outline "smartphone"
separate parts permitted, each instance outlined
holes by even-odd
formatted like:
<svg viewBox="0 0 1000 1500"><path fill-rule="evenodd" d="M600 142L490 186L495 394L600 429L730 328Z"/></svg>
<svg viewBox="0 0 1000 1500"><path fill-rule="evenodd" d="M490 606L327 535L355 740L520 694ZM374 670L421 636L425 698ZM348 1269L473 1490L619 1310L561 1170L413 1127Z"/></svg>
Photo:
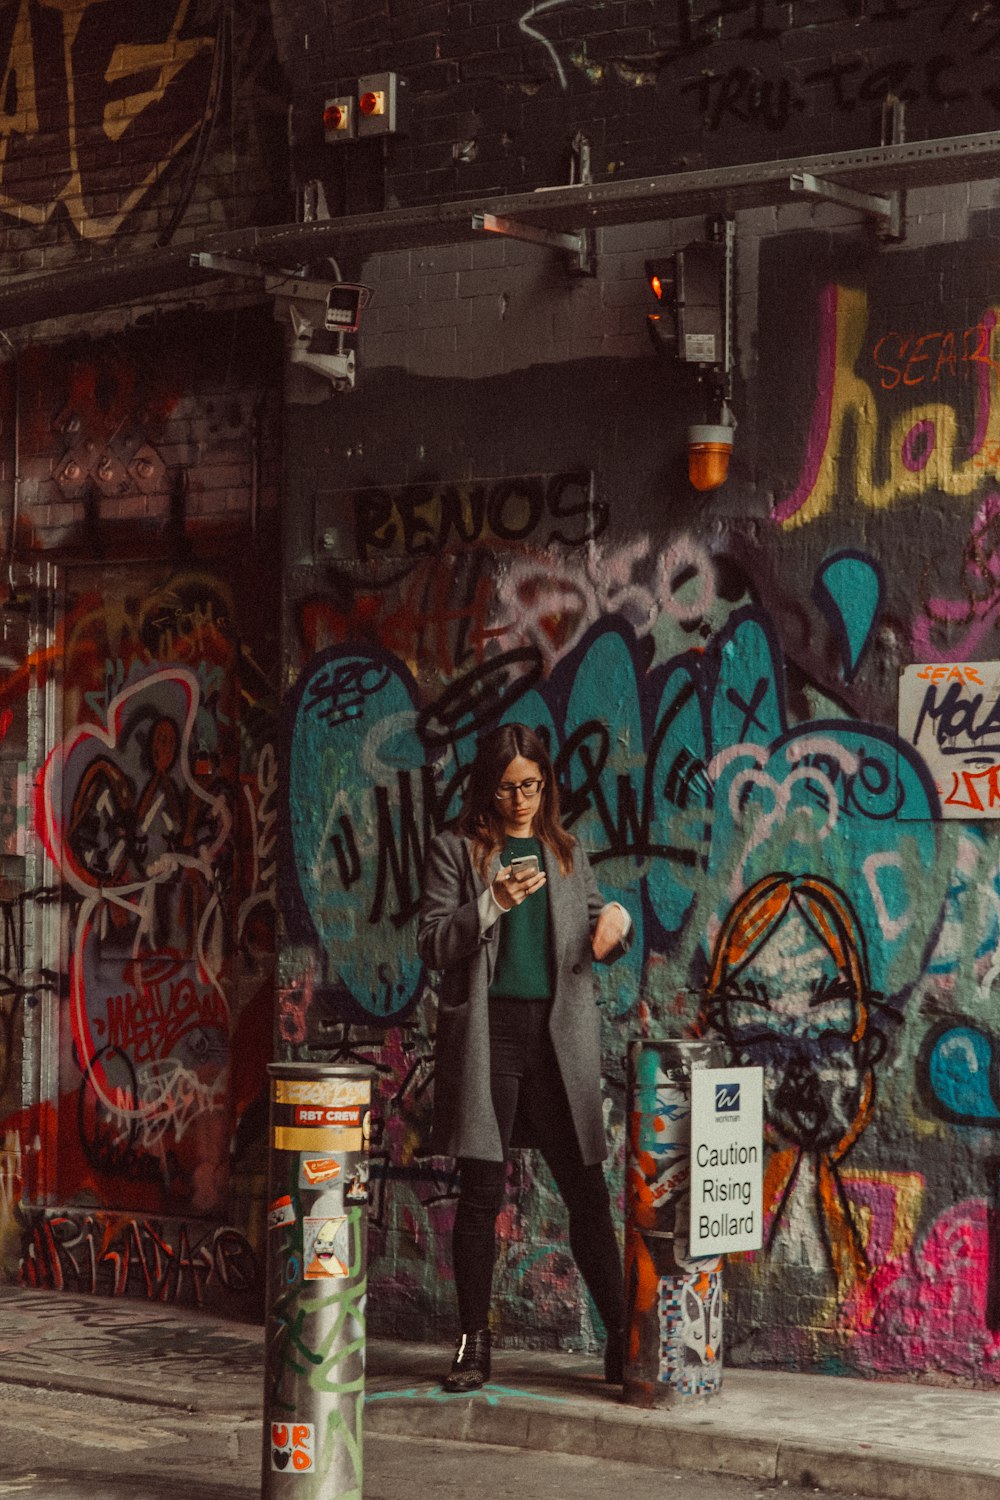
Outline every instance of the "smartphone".
<svg viewBox="0 0 1000 1500"><path fill-rule="evenodd" d="M539 861L537 855L528 855L512 858L510 866L511 878L521 879L537 874L539 869Z"/></svg>

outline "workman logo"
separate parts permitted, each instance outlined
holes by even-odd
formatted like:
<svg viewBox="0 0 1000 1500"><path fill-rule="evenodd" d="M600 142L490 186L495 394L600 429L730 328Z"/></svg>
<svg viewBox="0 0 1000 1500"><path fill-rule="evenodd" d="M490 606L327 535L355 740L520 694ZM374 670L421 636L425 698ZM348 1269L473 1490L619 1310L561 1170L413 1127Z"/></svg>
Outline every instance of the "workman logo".
<svg viewBox="0 0 1000 1500"><path fill-rule="evenodd" d="M715 1085L715 1114L728 1114L737 1113L740 1108L740 1084L736 1082Z"/></svg>

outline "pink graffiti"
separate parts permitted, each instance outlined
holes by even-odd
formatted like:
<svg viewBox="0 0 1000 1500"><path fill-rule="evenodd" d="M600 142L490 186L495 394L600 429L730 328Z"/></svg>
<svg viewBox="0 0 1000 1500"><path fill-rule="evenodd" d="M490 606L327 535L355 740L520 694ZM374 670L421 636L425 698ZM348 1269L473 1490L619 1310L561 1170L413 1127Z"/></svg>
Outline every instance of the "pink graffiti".
<svg viewBox="0 0 1000 1500"><path fill-rule="evenodd" d="M800 510L815 487L830 428L836 371L837 345L837 316L838 286L829 284L820 297L817 363L816 398L802 472L795 490L772 508L772 517L779 523L785 523Z"/></svg>
<svg viewBox="0 0 1000 1500"><path fill-rule="evenodd" d="M986 1327L989 1255L989 1211L984 1200L966 1200L945 1211L931 1228L908 1270L900 1260L880 1268L856 1301L859 1346L865 1348L872 1368L883 1374L904 1373L933 1366L938 1372L960 1376L988 1375L1000 1378L1000 1334Z"/></svg>
<svg viewBox="0 0 1000 1500"><path fill-rule="evenodd" d="M931 420L925 419L913 424L903 439L901 455L904 465L912 472L922 471L927 465L934 451L936 444L936 424Z"/></svg>
<svg viewBox="0 0 1000 1500"><path fill-rule="evenodd" d="M107 997L107 1044L115 1048L128 1050L136 1063L155 1062L170 1056L183 1038L207 1027L226 1031L228 1027L228 1009L217 991L208 986L197 985L188 971L189 965L183 955L167 950L161 953L149 953L124 965L123 976L128 988Z"/></svg>
<svg viewBox="0 0 1000 1500"><path fill-rule="evenodd" d="M985 444L990 412L990 374L992 366L990 359L977 358L974 362L978 391L977 416L976 428L969 449L970 457L979 453ZM992 333L997 321L996 313L989 308L981 317L979 326L982 330L980 348L989 351Z"/></svg>
<svg viewBox="0 0 1000 1500"><path fill-rule="evenodd" d="M915 619L911 633L916 659L923 661L958 661L974 656L984 638L995 629L1000 618L1000 493L994 491L987 495L977 511L964 551L962 577L963 597L949 599L938 596L929 597L922 614ZM942 645L937 644L937 636L953 626L967 626L964 634L958 641L949 639Z"/></svg>

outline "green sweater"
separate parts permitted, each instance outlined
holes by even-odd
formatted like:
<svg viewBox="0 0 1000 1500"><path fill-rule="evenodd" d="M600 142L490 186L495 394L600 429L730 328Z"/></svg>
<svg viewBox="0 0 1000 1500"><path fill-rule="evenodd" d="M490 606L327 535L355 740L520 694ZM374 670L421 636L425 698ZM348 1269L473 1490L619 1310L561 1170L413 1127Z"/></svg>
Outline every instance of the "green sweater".
<svg viewBox="0 0 1000 1500"><path fill-rule="evenodd" d="M498 919L500 926L498 958L488 993L523 999L546 999L552 996L552 962L549 905L546 887L542 887ZM512 857L536 854L543 869L541 844L536 838L508 837L504 843L500 863L508 866Z"/></svg>

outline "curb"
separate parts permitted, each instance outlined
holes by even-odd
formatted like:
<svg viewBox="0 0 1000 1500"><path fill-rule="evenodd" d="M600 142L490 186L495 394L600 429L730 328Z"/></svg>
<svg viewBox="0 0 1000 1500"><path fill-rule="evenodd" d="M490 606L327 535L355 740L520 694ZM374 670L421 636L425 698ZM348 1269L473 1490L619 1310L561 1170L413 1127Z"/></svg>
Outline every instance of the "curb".
<svg viewBox="0 0 1000 1500"><path fill-rule="evenodd" d="M1000 1500L1000 1465L973 1466L932 1459L917 1462L892 1450L869 1445L832 1444L821 1447L673 1423L662 1413L618 1406L611 1410L545 1410L519 1394L504 1395L504 1387L487 1388L487 1395L442 1401L418 1391L370 1393L365 1406L365 1431L372 1434L488 1444L618 1461L649 1468L671 1468L830 1490L837 1489L886 1500L974 1500Z"/></svg>

